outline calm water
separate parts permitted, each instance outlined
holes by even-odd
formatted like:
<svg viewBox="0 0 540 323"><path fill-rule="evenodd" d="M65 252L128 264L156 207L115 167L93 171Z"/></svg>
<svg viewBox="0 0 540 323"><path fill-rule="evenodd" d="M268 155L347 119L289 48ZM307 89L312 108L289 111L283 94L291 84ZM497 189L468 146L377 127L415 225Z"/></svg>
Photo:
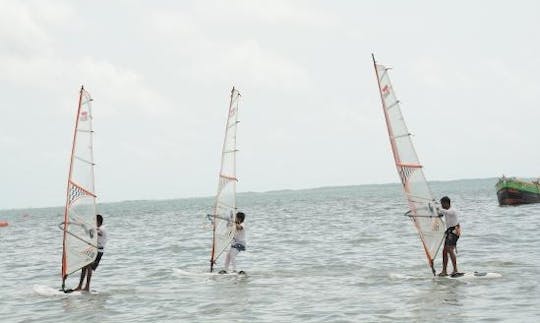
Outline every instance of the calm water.
<svg viewBox="0 0 540 323"><path fill-rule="evenodd" d="M494 189L495 179L432 183L436 196L448 194L461 214L463 234L458 245L458 260L462 271L483 271L501 273L502 278L465 280L434 279L427 265L419 241L409 220L403 216L406 207L399 185L358 186L307 190L239 194L239 205L247 213L248 251L239 255L240 268L248 272L248 277L203 275L208 269L211 235L204 215L211 210L212 198L160 201L138 201L99 205L110 237L106 252L93 279L94 294L45 296L35 292L34 285L60 287L61 232L56 225L62 221L62 208L0 211L0 218L10 222L10 226L0 229L0 321L33 321L46 322L90 320L100 322L141 321L254 322L395 321L536 321L540 320L540 289L537 284L540 273L540 205L498 208ZM68 283L76 285L77 276ZM440 270L440 256L436 266Z"/></svg>

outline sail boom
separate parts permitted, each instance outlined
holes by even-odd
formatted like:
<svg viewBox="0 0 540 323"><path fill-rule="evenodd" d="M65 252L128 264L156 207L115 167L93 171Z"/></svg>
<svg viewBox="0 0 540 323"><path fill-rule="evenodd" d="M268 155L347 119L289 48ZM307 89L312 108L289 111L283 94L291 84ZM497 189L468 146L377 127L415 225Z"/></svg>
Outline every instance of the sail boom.
<svg viewBox="0 0 540 323"><path fill-rule="evenodd" d="M65 227L66 227L64 222L62 222L58 227L62 230L67 232L67 234L68 234L88 245L93 247L98 248L98 246L91 241L88 241L83 238L70 231L65 229Z"/></svg>

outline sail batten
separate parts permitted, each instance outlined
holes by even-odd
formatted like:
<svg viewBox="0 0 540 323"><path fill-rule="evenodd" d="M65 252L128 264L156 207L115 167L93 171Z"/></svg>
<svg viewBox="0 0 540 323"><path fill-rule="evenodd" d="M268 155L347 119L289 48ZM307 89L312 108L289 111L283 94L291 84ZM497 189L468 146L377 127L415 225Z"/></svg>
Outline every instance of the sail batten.
<svg viewBox="0 0 540 323"><path fill-rule="evenodd" d="M234 87L231 92L230 101L228 111L227 122L225 126L225 135L222 150L221 164L218 179L218 188L212 216L213 231L212 242L210 267L211 272L217 260L230 244L234 236L235 230L234 222L236 211L236 185L238 181L236 173L236 153L238 152L236 140L237 127L238 123L238 106L240 94Z"/></svg>
<svg viewBox="0 0 540 323"><path fill-rule="evenodd" d="M95 164L92 162L78 156L74 156L74 158L84 163L94 166Z"/></svg>
<svg viewBox="0 0 540 323"><path fill-rule="evenodd" d="M85 266L93 262L97 255L96 199L94 179L93 136L91 104L92 100L89 93L81 86L75 124L68 176L64 220L59 226L63 231L62 278L62 287L64 287L67 276L79 270Z"/></svg>
<svg viewBox="0 0 540 323"><path fill-rule="evenodd" d="M408 137L412 135L409 133L405 133L407 134L396 135L392 138L394 139L397 139L405 137Z"/></svg>
<svg viewBox="0 0 540 323"><path fill-rule="evenodd" d="M236 125L240 122L238 121L235 122L227 126L229 127L227 127L228 129L236 126L238 126Z"/></svg>
<svg viewBox="0 0 540 323"><path fill-rule="evenodd" d="M220 175L220 179L221 178L233 181L237 181L239 180L235 177L233 177L225 175Z"/></svg>
<svg viewBox="0 0 540 323"><path fill-rule="evenodd" d="M405 123L400 106L389 77L388 68L376 62L373 55L373 61L378 84L384 114L393 155L397 170L402 183L405 196L410 210L407 214L411 220L419 236L430 267L435 274L433 262L443 241L446 226L442 218L438 216L438 205L434 198L423 172L423 167L420 163L412 142L411 135Z"/></svg>

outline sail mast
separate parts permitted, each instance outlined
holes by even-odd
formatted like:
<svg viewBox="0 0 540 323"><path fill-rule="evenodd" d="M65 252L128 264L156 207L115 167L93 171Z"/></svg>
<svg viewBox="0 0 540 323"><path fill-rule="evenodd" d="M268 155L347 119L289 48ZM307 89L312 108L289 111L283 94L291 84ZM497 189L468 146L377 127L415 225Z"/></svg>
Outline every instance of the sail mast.
<svg viewBox="0 0 540 323"><path fill-rule="evenodd" d="M221 161L217 191L212 220L213 226L213 232L211 253L210 266L211 273L216 261L230 243L234 237L235 227L233 224L236 211L236 184L238 180L236 174L236 152L237 154L236 136L238 120L238 103L240 96L239 92L233 87L231 93L224 139L222 150Z"/></svg>
<svg viewBox="0 0 540 323"><path fill-rule="evenodd" d="M70 184L72 173L74 156L78 125L81 108L81 104L83 95L84 87L82 84L81 87L79 96L77 112L75 120L75 125L73 133L72 147L71 151L69 168L68 177L66 188L66 202L64 212L64 219L63 242L62 267L62 273L61 271L62 281L62 290L65 286L65 281L67 277L66 248L67 228L66 224L68 223L69 194L70 192Z"/></svg>
<svg viewBox="0 0 540 323"><path fill-rule="evenodd" d="M410 210L407 214L413 223L418 233L431 270L435 275L434 259L442 243L445 229L444 223L437 213L437 206L425 177L409 133L403 118L399 104L394 92L385 66L377 64L374 55L372 56L384 114L394 159L398 173L400 177Z"/></svg>

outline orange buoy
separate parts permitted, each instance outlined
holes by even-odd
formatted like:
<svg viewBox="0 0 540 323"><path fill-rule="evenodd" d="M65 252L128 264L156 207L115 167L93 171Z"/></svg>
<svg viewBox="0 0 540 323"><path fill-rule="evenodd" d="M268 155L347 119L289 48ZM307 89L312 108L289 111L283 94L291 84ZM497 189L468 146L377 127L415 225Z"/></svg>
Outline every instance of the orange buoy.
<svg viewBox="0 0 540 323"><path fill-rule="evenodd" d="M4 227L8 226L8 222L6 221L0 221L0 227Z"/></svg>

